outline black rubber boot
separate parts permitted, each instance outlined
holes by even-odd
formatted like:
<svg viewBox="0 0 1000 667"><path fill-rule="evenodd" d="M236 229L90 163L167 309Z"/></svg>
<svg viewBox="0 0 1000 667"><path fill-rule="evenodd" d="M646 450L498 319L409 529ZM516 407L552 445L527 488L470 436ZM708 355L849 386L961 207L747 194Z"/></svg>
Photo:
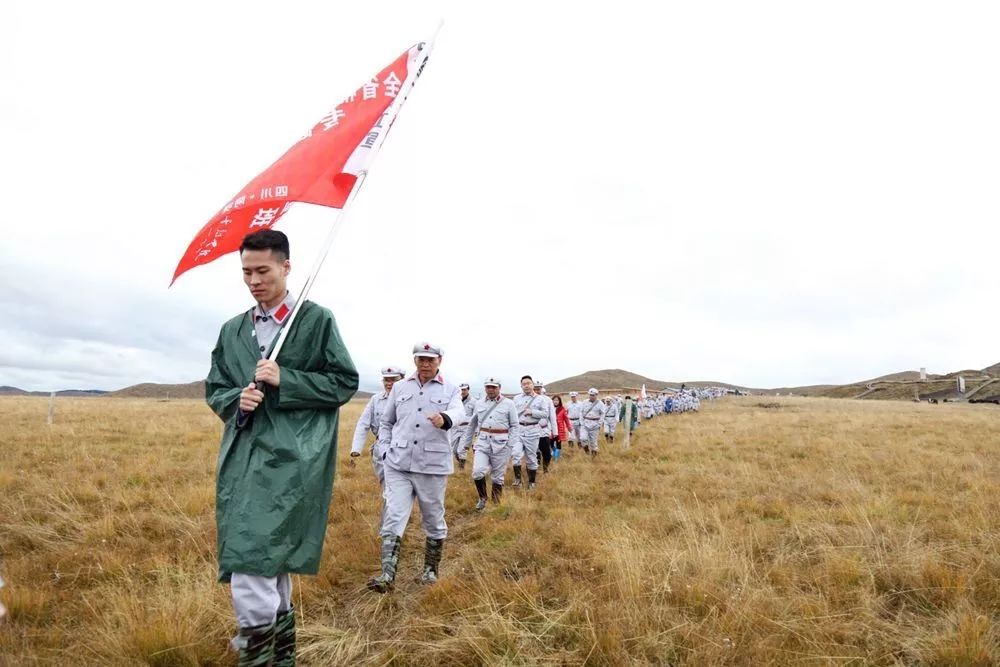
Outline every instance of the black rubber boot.
<svg viewBox="0 0 1000 667"><path fill-rule="evenodd" d="M515 479L513 483L513 487L519 487L522 485L522 481L521 466L516 464L513 469Z"/></svg>
<svg viewBox="0 0 1000 667"><path fill-rule="evenodd" d="M425 562L423 574L421 578L421 583L428 584L436 583L438 579L438 571L443 549L444 539L437 539L427 538L425 545Z"/></svg>
<svg viewBox="0 0 1000 667"><path fill-rule="evenodd" d="M485 509L487 497L486 484L486 480L483 478L474 480L478 495L479 498L476 507L477 512Z"/></svg>
<svg viewBox="0 0 1000 667"><path fill-rule="evenodd" d="M275 646L272 667L294 667L296 660L295 652L296 644L295 617L294 608L287 611L278 612L275 627Z"/></svg>
<svg viewBox="0 0 1000 667"><path fill-rule="evenodd" d="M491 499L494 504L499 504L501 501L503 489L503 485L501 484L493 483L491 491Z"/></svg>
<svg viewBox="0 0 1000 667"><path fill-rule="evenodd" d="M237 647L239 651L238 667L266 667L270 665L274 656L275 642L275 624L270 624L245 628L240 628L238 637L234 640L233 645Z"/></svg>
<svg viewBox="0 0 1000 667"><path fill-rule="evenodd" d="M529 490L534 489L536 485L536 478L537 470L528 469L527 474L528 472L528 486Z"/></svg>
<svg viewBox="0 0 1000 667"><path fill-rule="evenodd" d="M367 586L370 590L385 594L392 588L398 565L401 546L401 538L396 536L386 536L382 538L381 551L381 564L382 572L379 576L371 578L368 582Z"/></svg>

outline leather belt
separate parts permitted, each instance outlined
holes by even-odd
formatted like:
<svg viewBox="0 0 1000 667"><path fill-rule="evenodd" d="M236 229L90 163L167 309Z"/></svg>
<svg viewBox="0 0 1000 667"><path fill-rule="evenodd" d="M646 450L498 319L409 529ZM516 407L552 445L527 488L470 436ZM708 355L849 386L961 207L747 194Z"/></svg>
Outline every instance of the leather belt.
<svg viewBox="0 0 1000 667"><path fill-rule="evenodd" d="M525 426L537 425L540 422L525 422L521 421L523 422L519 422L520 425Z"/></svg>
<svg viewBox="0 0 1000 667"><path fill-rule="evenodd" d="M499 429L481 428L479 432L483 432L493 434L505 434L509 433L509 429Z"/></svg>
<svg viewBox="0 0 1000 667"><path fill-rule="evenodd" d="M598 420L598 421L602 419L601 417L586 417L583 419L590 420Z"/></svg>

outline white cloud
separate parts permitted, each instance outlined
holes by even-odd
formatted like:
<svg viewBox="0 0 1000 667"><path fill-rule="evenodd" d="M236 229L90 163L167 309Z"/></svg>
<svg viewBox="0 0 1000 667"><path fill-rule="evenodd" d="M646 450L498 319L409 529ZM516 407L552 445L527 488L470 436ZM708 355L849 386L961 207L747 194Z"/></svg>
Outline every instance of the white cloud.
<svg viewBox="0 0 1000 667"><path fill-rule="evenodd" d="M1000 100L992 69L1000 56L1000 9L988 1L948 7L910 2L814 4L796 2L616 4L614 10L507 2L497 6L441 1L356 7L318 3L175 3L160 9L128 2L12 4L0 49L0 157L5 210L0 258L6 270L4 340L0 382L36 389L192 380L203 374L220 323L248 306L233 256L194 271L166 291L175 263L192 236L218 206L276 157L332 103L446 18L435 54L394 129L320 279L313 298L334 310L367 387L382 363L406 363L413 340L432 337L446 347L445 370L457 380L500 374L510 383L526 371L550 380L592 368L621 367L664 379L709 378L759 386L851 380L920 365L942 371L997 362L996 348L985 334L1000 325L990 251L1000 240L995 184L1000 176ZM282 226L292 236L295 276L301 281L332 212L297 207Z"/></svg>

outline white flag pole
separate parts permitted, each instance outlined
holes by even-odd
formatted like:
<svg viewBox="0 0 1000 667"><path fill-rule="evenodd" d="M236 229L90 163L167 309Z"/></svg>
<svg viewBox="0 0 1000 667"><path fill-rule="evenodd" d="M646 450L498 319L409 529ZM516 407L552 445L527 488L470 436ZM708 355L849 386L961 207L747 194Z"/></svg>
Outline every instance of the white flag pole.
<svg viewBox="0 0 1000 667"><path fill-rule="evenodd" d="M379 122L380 126L387 122L369 151L366 162L358 172L357 179L344 205L339 211L298 298L287 321L281 330L277 339L268 356L272 360L276 359L282 348L300 309L307 297L356 196L361 189L371 166L402 106L420 75L432 52L434 43L443 24L442 20L430 41L425 43L421 50L422 56L415 65L417 72L409 72L406 80L393 102L383 115Z"/></svg>

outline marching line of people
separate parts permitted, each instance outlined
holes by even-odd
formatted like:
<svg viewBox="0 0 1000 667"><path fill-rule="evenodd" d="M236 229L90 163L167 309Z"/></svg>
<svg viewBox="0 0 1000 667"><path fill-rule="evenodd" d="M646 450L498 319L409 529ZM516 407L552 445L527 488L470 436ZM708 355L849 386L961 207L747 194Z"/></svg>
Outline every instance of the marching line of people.
<svg viewBox="0 0 1000 667"><path fill-rule="evenodd" d="M476 494L475 511L482 512L489 502L501 503L508 469L512 470L512 487L533 491L539 483L538 471L548 472L554 460L560 459L563 442L573 443L593 460L597 459L602 434L605 444L615 443L617 425L625 420L628 396L612 395L602 400L598 388L590 388L584 401L575 390L569 393L570 403L564 407L561 396L547 397L543 383L525 374L520 381L520 394L503 396L501 382L492 377L483 380L483 397L472 398L470 384L452 385L439 373L443 357L441 346L421 341L412 348L415 371L406 376L399 366L382 367L383 392L371 396L356 426L351 451L351 464L361 455L369 434L376 436L370 448L373 470L384 494L379 526L381 572L369 580L368 589L381 593L390 591L396 579L403 537L415 501L419 505L425 534L424 565L419 582L436 583L447 533L444 511L447 480L456 468L465 470L469 448L473 449L471 478ZM667 402L697 396L697 391L684 388L672 396L650 395L636 399L629 429L633 432L643 419L650 420L669 410Z"/></svg>
<svg viewBox="0 0 1000 667"><path fill-rule="evenodd" d="M206 401L223 423L216 478L216 508L218 581L229 584L238 631L231 641L242 666L288 666L296 662L296 611L292 601L292 574L317 575L325 537L335 474L339 409L355 395L360 379L330 310L306 300L298 307L286 284L291 268L288 238L281 232L267 228L247 235L240 245L241 273L255 305L224 323L211 356L211 366L205 382ZM602 432L606 443L614 442L617 424L625 419L625 403L618 395L603 401L592 387L584 401L573 391L568 406L545 395L543 384L524 375L517 396L503 396L499 380L486 378L483 398L471 398L469 385L454 386L441 376L442 349L428 342L413 346L414 372L393 366L382 368L383 391L371 397L356 425L349 460L353 467L372 433L371 465L382 492L379 522L380 572L368 581L369 590L389 592L396 578L403 538L415 502L419 505L425 538L421 583L436 583L448 530L445 514L445 492L456 465L464 471L470 446L473 452L471 478L477 494L476 510L483 511L489 501L501 503L508 466L513 470L513 486L535 490L540 466L544 475L561 456L563 443L574 442L596 461ZM664 410L663 401L642 397L632 415L630 430ZM280 333L293 322L277 360L270 357Z"/></svg>

